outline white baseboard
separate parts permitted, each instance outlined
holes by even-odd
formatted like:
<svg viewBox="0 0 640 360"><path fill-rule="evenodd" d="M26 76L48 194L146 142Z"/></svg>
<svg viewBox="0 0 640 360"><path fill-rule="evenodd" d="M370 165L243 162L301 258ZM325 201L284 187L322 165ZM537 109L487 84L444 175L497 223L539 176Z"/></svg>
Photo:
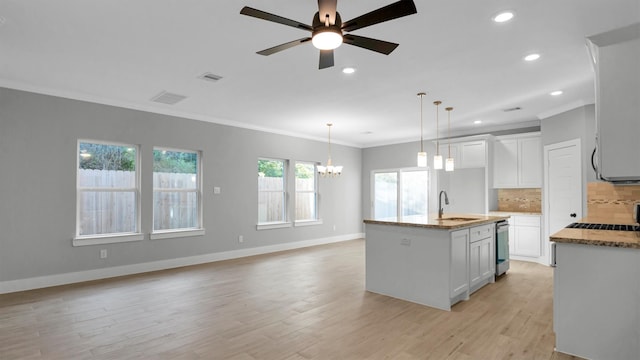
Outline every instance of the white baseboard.
<svg viewBox="0 0 640 360"><path fill-rule="evenodd" d="M364 238L364 233L351 234L273 245L228 251L194 256L112 267L69 273L59 274L0 282L0 294L29 290L88 281L161 270L220 261L301 248L312 246L321 245Z"/></svg>

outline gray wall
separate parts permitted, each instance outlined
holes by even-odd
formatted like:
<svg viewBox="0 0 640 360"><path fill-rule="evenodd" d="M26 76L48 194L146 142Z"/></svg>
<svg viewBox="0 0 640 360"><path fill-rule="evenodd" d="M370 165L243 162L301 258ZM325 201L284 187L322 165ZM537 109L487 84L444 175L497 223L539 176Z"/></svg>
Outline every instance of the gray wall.
<svg viewBox="0 0 640 360"><path fill-rule="evenodd" d="M591 154L595 147L595 105L586 105L542 120L541 125L541 136L543 146L580 138L581 143L582 159L582 173L583 203L582 210L583 216L587 216L586 195L586 186L587 182L597 181L596 176L591 164Z"/></svg>
<svg viewBox="0 0 640 360"><path fill-rule="evenodd" d="M326 142L314 141L156 114L0 88L0 281L5 281L206 254L231 250L360 233L362 229L361 196L361 149L332 145L333 160L345 167L342 177L335 179L319 179L320 213L324 225L257 231L257 158L270 157L326 163L327 151ZM138 144L141 150L142 208L142 232L147 233L144 241L104 245L73 247L71 240L75 235L77 139L99 140ZM202 151L204 236L149 241L148 233L152 226L152 152L154 146ZM107 248L109 255L107 259L99 259L100 248ZM213 186L221 187L221 194L213 195ZM238 243L238 235L244 235L244 243Z"/></svg>

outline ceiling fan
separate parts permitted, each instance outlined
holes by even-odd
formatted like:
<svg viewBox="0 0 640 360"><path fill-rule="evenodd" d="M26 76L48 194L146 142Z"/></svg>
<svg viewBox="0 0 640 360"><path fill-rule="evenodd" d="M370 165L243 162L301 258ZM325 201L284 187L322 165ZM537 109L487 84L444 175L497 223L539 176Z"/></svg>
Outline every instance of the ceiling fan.
<svg viewBox="0 0 640 360"><path fill-rule="evenodd" d="M416 7L413 0L401 0L365 14L348 21L342 22L340 15L336 10L338 0L318 0L319 11L314 15L311 26L289 19L246 6L241 9L241 14L294 27L311 32L311 37L306 37L285 43L257 52L257 54L267 56L310 41L314 46L320 50L319 69L323 69L334 66L334 55L333 50L343 43L360 47L387 55L391 53L399 44L345 33L394 19L417 13Z"/></svg>

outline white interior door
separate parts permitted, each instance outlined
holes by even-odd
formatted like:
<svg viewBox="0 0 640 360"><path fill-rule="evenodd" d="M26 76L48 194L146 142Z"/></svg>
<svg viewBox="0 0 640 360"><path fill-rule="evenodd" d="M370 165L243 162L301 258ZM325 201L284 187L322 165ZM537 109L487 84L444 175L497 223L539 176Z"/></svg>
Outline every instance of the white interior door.
<svg viewBox="0 0 640 360"><path fill-rule="evenodd" d="M545 237L546 249L549 249L549 235L555 233L569 224L582 218L582 165L580 139L544 146L545 168L545 184L544 188L545 200ZM549 255L550 251L545 252Z"/></svg>

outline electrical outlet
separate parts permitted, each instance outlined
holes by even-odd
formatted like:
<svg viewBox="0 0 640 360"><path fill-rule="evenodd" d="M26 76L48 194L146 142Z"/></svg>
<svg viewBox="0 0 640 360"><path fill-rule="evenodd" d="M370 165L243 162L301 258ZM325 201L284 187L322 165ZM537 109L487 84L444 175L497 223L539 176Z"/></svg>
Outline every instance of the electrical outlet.
<svg viewBox="0 0 640 360"><path fill-rule="evenodd" d="M108 254L107 249L101 249L100 252L100 258L103 259L107 258Z"/></svg>
<svg viewBox="0 0 640 360"><path fill-rule="evenodd" d="M216 194L221 194L221 188L219 187L214 187L213 189L213 193Z"/></svg>
<svg viewBox="0 0 640 360"><path fill-rule="evenodd" d="M333 231L336 231L336 227L337 228L335 224L333 226Z"/></svg>
<svg viewBox="0 0 640 360"><path fill-rule="evenodd" d="M244 239L242 235L239 235L238 238L239 243L243 243Z"/></svg>

